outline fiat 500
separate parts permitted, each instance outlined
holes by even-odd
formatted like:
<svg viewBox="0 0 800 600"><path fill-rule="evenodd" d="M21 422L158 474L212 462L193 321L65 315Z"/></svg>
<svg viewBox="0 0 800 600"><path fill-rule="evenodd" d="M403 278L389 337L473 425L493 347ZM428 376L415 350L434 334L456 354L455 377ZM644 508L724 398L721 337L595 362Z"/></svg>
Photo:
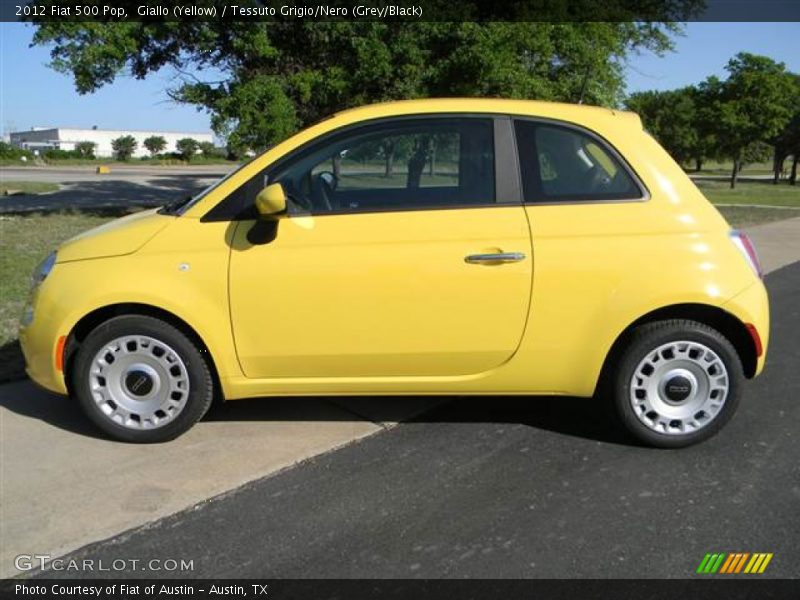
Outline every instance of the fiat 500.
<svg viewBox="0 0 800 600"><path fill-rule="evenodd" d="M737 409L744 382L762 371L768 338L768 302L755 252L745 234L733 230L665 151L644 131L637 115L609 109L529 101L474 99L432 99L375 105L342 112L287 139L190 199L116 220L64 243L37 268L20 335L30 377L49 390L75 397L90 419L113 438L131 442L162 442L183 433L203 416L214 398L317 395L525 395L606 398L624 427L643 444L678 448L710 437L728 421Z"/></svg>

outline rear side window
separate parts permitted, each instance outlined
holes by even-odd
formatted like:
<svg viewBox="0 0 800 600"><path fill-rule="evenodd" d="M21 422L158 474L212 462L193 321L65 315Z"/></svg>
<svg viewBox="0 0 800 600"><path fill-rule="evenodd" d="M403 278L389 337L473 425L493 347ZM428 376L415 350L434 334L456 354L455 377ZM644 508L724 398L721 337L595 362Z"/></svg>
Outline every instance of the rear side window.
<svg viewBox="0 0 800 600"><path fill-rule="evenodd" d="M600 139L575 129L556 125L519 120L515 122L515 126L525 202L621 200L642 199L642 190L614 153Z"/></svg>

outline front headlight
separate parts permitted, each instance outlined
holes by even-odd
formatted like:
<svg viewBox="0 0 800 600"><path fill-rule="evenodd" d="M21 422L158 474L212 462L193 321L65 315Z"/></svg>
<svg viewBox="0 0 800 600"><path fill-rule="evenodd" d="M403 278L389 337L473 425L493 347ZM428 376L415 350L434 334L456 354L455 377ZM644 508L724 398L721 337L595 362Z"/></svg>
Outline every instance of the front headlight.
<svg viewBox="0 0 800 600"><path fill-rule="evenodd" d="M34 289L44 281L53 268L56 262L56 251L52 251L36 268L31 277L31 289Z"/></svg>

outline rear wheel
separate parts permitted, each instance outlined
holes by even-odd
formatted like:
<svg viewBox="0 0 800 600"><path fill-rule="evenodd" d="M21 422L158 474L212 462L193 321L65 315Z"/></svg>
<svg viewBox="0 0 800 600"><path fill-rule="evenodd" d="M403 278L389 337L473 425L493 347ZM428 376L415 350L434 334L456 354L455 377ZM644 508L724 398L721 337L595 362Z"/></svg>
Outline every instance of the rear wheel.
<svg viewBox="0 0 800 600"><path fill-rule="evenodd" d="M71 373L72 387L83 409L92 421L112 437L121 441L146 443L167 441L185 432L206 413L213 398L213 381L209 367L201 352L187 336L167 322L149 316L130 315L113 318L94 329L80 346Z"/></svg>
<svg viewBox="0 0 800 600"><path fill-rule="evenodd" d="M707 439L720 430L734 414L738 406L743 375L741 362L731 343L716 330L700 323L686 320L670 320L643 325L634 332L629 345L622 355L610 384L610 393L619 418L625 428L639 440L649 445L668 448L684 447Z"/></svg>

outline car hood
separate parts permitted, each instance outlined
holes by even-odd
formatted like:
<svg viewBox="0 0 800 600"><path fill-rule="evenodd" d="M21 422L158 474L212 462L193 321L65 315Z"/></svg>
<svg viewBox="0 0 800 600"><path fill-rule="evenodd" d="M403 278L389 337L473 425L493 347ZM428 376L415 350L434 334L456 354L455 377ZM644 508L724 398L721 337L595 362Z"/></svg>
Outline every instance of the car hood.
<svg viewBox="0 0 800 600"><path fill-rule="evenodd" d="M158 214L159 208L136 213L110 222L82 233L62 244L57 250L57 263L123 255L135 252L177 217Z"/></svg>

